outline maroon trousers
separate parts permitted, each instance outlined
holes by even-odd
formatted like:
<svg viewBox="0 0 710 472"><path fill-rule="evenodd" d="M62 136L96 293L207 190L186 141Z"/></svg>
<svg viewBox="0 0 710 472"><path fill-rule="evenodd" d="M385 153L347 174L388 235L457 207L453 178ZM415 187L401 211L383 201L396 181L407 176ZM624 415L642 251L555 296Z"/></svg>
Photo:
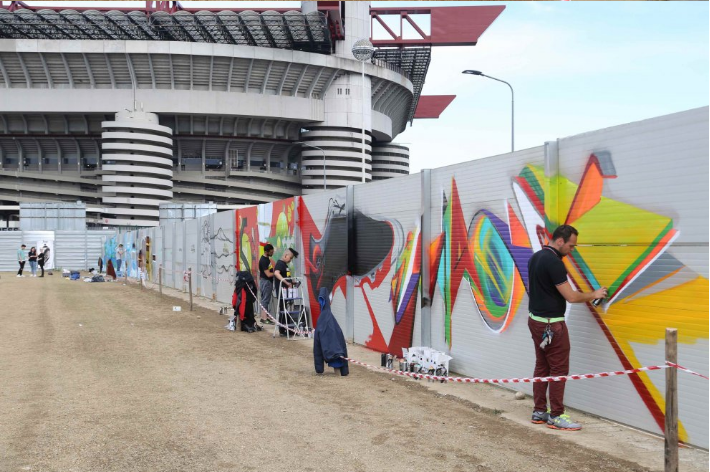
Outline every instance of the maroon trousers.
<svg viewBox="0 0 710 472"><path fill-rule="evenodd" d="M534 377L561 376L569 375L569 364L570 346L568 330L564 321L549 324L553 334L552 343L541 349L540 345L544 331L548 324L528 318L528 324L535 347L536 360L534 373ZM534 410L539 411L547 411L547 397L549 388L549 403L552 416L557 416L564 413L563 401L564 397L565 381L547 382L533 383Z"/></svg>

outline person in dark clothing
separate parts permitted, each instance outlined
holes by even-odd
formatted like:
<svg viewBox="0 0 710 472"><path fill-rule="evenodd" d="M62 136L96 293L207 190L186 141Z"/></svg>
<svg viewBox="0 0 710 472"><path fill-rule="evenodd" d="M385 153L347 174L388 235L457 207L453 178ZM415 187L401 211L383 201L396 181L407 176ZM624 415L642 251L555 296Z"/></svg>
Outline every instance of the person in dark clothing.
<svg viewBox="0 0 710 472"><path fill-rule="evenodd" d="M329 292L327 288L321 287L318 298L321 309L314 335L314 347L313 347L315 371L319 374L324 373L324 362L335 369L336 373L339 369L341 376L347 376L349 372L348 362L342 357L347 357L347 349L345 339L341 329L331 311L329 297Z"/></svg>
<svg viewBox="0 0 710 472"><path fill-rule="evenodd" d="M293 259L297 257L299 253L294 248L288 248L283 254L281 259L276 264L274 270L274 282L276 285L278 290L285 288L290 288L294 285L291 280L291 273L288 265ZM279 322L283 324L288 323L284 316L280 311L279 316ZM287 335L286 329L282 327L279 327L279 332L282 337Z"/></svg>
<svg viewBox="0 0 710 472"><path fill-rule="evenodd" d="M103 271L103 261L102 257L99 257L98 260L99 273L100 275Z"/></svg>
<svg viewBox="0 0 710 472"><path fill-rule="evenodd" d="M290 248L285 251L281 259L276 264L274 271L274 276L278 281L273 281L282 287L291 288L292 284L290 280L291 274L288 265L294 258L298 257L298 253L294 248Z"/></svg>
<svg viewBox="0 0 710 472"><path fill-rule="evenodd" d="M247 271L239 271L236 276L235 290L236 296L236 302L234 306L235 314L239 318L241 330L250 333L261 330L261 327L256 324L254 313L254 304L256 300L256 295L257 291L255 282L251 273Z"/></svg>
<svg viewBox="0 0 710 472"><path fill-rule="evenodd" d="M589 302L607 297L607 290L604 286L588 294L573 290L568 280L567 272L562 259L573 251L577 243L578 232L573 226L563 225L554 230L550 245L545 246L528 260L529 288L529 315L528 324L535 347L536 359L534 377L559 376L569 375L570 341L565 319L566 302L573 303ZM565 385L565 381L555 382L533 383L534 409L531 422L537 424L547 424L549 428L572 431L581 429L581 425L572 421L565 413L563 402ZM547 396L549 388L550 411L547 408Z"/></svg>
<svg viewBox="0 0 710 472"><path fill-rule="evenodd" d="M261 305L261 322L265 324L274 324L268 317L267 312L270 308L273 289L273 281L274 269L270 257L274 254L274 249L273 245L267 243L264 247L264 252L259 261L259 278L261 297L260 303Z"/></svg>
<svg viewBox="0 0 710 472"><path fill-rule="evenodd" d="M45 250L46 246L44 246L37 256L37 262L41 270L41 275L38 277L44 277L44 267L46 260L46 255L48 255L49 249L47 248L45 252Z"/></svg>
<svg viewBox="0 0 710 472"><path fill-rule="evenodd" d="M37 252L36 247L32 246L28 254L28 258L30 266L31 273L31 277L36 277L37 267L37 256L38 256Z"/></svg>

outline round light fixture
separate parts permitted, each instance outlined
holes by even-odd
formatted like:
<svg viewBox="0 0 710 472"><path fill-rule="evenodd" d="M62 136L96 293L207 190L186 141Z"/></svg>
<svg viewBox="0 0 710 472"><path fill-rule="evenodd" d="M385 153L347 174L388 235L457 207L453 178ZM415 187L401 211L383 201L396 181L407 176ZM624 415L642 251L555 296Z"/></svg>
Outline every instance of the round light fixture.
<svg viewBox="0 0 710 472"><path fill-rule="evenodd" d="M374 47L367 37L356 41L353 46L352 49L353 56L359 61L363 62L368 61L372 58L374 51Z"/></svg>

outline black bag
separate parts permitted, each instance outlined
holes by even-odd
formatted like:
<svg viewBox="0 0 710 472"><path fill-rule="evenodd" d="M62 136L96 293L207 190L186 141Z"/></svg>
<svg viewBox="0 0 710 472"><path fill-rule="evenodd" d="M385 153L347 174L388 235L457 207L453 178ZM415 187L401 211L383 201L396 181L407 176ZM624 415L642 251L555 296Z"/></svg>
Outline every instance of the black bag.
<svg viewBox="0 0 710 472"><path fill-rule="evenodd" d="M246 331L253 332L255 324L254 309L254 303L256 300L256 285L253 277L251 273L247 271L241 271L236 273L235 284L235 295L233 299L235 311L235 315L240 321L240 326L242 331Z"/></svg>

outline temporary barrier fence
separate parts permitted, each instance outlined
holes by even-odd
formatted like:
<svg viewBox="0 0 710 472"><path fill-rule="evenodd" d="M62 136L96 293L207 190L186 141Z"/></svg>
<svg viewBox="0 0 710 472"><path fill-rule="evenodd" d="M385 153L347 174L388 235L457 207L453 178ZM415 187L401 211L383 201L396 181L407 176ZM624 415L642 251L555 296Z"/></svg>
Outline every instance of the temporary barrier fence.
<svg viewBox="0 0 710 472"><path fill-rule="evenodd" d="M708 129L708 107L547 142L544 146L432 170L400 178L307 195L137 231L122 232L105 240L103 255L115 264L118 243L125 248L123 273L134 278L144 269L146 280L226 304L231 301L236 270L248 270L256 277L261 248L268 243L275 247L274 262L291 246L301 254L291 265L294 276L302 278L314 326L319 315L318 289L329 288L332 310L347 339L377 351L400 355L401 349L423 344L453 357L450 369L473 378L511 378L523 371L533 371L532 345L527 325L527 262L558 224L570 223L580 231L578 247L566 260L572 286L584 293L606 284L611 295L600 308L585 304L572 304L566 317L573 347L570 367L579 372L632 371L663 357L663 337L657 326L677 326L680 332L678 357L698 372L708 365ZM641 370L609 385L569 383L565 398L568 406L653 432L664 430L664 380ZM678 379L684 397L679 412L681 441L708 448L708 384L695 374ZM6 244L2 236L17 237L15 232L0 233L0 251L7 246L0 263L14 271L17 238ZM518 388L529 392L531 383L521 382ZM182 275L191 268L192 284Z"/></svg>

